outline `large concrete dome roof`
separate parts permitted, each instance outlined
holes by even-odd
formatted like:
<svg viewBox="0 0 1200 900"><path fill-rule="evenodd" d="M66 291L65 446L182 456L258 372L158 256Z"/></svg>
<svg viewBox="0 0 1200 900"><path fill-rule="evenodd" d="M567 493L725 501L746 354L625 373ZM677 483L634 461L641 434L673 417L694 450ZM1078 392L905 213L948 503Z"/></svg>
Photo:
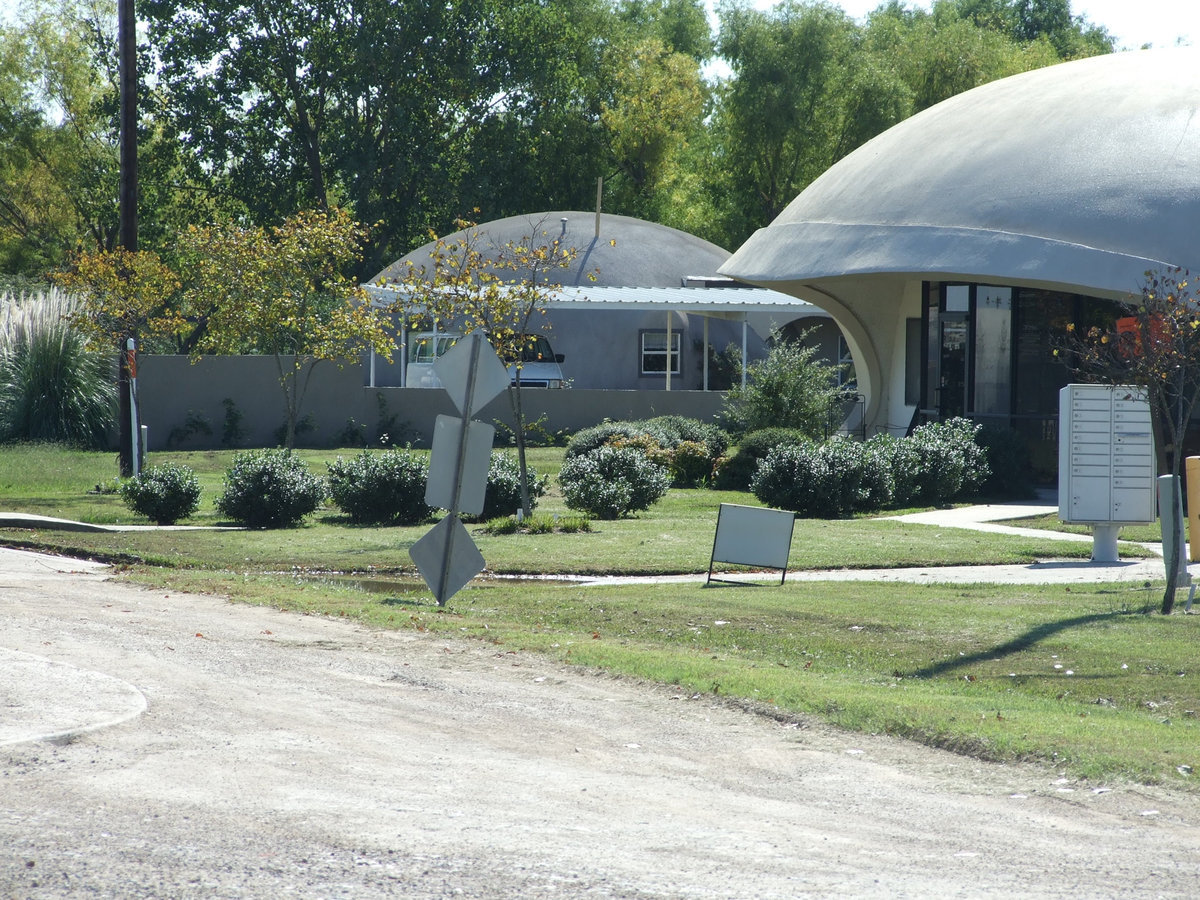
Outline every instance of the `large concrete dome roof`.
<svg viewBox="0 0 1200 900"><path fill-rule="evenodd" d="M533 241L536 246L561 236L565 245L574 247L578 255L571 268L555 275L564 285L580 285L656 287L680 287L683 279L689 276L713 276L730 255L727 250L682 231L631 217L601 214L598 235L596 212L557 211L510 217L481 224L470 230L478 233L477 245L480 251ZM371 281L378 283L400 277L409 261L416 267L428 266L434 244L430 243L408 254L382 271ZM451 243L464 233L459 232L446 238Z"/></svg>
<svg viewBox="0 0 1200 900"><path fill-rule="evenodd" d="M1053 66L993 82L950 99L900 123L837 163L800 194L769 227L759 230L722 269L725 273L751 282L800 284L846 275L905 272L1066 288L1099 295L1121 295L1137 289L1146 270L1170 264L1200 269L1200 54L1190 48L1119 53Z"/></svg>

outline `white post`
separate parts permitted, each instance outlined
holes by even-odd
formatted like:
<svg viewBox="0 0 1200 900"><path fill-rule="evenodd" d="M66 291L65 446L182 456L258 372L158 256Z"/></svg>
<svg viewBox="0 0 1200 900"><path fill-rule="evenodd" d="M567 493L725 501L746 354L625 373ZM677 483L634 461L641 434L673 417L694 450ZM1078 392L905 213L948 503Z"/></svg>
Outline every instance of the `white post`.
<svg viewBox="0 0 1200 900"><path fill-rule="evenodd" d="M401 357L401 387L407 387L407 336L406 319L401 319L401 341L400 345Z"/></svg>
<svg viewBox="0 0 1200 900"><path fill-rule="evenodd" d="M709 338L710 316L704 315L703 320L703 390L709 391Z"/></svg>
<svg viewBox="0 0 1200 900"><path fill-rule="evenodd" d="M747 321L743 313L742 325L741 366L741 386L744 391L747 380L747 332L748 330Z"/></svg>
<svg viewBox="0 0 1200 900"><path fill-rule="evenodd" d="M672 365L672 314L668 311L666 322L666 377L665 388L668 393L671 389Z"/></svg>

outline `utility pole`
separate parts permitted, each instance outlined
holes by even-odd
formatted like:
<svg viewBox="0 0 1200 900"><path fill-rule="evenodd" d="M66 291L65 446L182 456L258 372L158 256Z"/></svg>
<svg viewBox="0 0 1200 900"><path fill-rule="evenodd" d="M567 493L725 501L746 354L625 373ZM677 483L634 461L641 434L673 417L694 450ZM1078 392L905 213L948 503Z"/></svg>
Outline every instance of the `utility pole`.
<svg viewBox="0 0 1200 900"><path fill-rule="evenodd" d="M136 24L134 0L118 0L118 44L120 111L119 188L119 214L118 245L133 254L138 248L137 200L138 190L137 151L137 103ZM135 470L139 437L133 426L134 416L127 345L136 335L121 335L117 350L119 360L118 391L120 406L119 416L120 472L123 477L131 476Z"/></svg>

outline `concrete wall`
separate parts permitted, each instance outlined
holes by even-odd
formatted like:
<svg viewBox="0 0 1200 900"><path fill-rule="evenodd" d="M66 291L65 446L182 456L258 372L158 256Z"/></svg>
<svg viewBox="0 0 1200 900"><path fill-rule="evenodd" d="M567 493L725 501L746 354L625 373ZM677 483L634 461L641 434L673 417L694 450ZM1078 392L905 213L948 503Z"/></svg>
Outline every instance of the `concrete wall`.
<svg viewBox="0 0 1200 900"><path fill-rule="evenodd" d="M286 416L274 358L257 356L208 357L193 365L187 357L146 355L139 359L138 385L142 424L148 426L149 449L218 449L229 445L222 439L229 408L239 417L242 433L236 447L275 447ZM352 365L340 369L332 363L316 364L300 412L312 425L298 437L299 446L351 446L342 436L349 428L375 444L379 430L386 431L393 442L428 446L436 414L457 415L445 391L415 388L367 388L364 366ZM673 413L710 421L721 409L725 395L718 392L645 390L549 390L527 389L522 392L526 421L532 424L544 414L546 430L572 432L607 419L637 419ZM513 423L506 393L489 404L477 418L484 422Z"/></svg>

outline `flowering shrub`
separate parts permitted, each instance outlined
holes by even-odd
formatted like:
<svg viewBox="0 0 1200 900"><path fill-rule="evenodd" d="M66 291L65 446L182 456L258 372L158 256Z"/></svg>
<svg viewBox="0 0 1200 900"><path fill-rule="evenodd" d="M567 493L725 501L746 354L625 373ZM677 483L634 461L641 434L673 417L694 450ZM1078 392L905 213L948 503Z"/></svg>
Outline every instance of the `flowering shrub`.
<svg viewBox="0 0 1200 900"><path fill-rule="evenodd" d="M201 490L197 477L190 468L172 463L144 468L137 476L123 483L120 488L121 497L128 508L160 525L170 525L193 514L198 509Z"/></svg>
<svg viewBox="0 0 1200 900"><path fill-rule="evenodd" d="M365 451L348 460L340 457L328 465L330 498L354 523L387 524L415 524L429 517L433 511L424 501L429 468L424 458L408 450L391 449L374 453Z"/></svg>
<svg viewBox="0 0 1200 900"><path fill-rule="evenodd" d="M568 507L601 519L615 519L633 512L646 509L661 498L669 488L670 478L665 469L654 463L636 449L603 446L586 454L567 459L560 472L559 479L565 503Z"/></svg>
<svg viewBox="0 0 1200 900"><path fill-rule="evenodd" d="M217 509L223 514L252 528L276 528L293 526L320 507L325 497L325 481L310 473L303 461L286 450L253 450L236 453L232 466L225 476L223 493L216 502Z"/></svg>

